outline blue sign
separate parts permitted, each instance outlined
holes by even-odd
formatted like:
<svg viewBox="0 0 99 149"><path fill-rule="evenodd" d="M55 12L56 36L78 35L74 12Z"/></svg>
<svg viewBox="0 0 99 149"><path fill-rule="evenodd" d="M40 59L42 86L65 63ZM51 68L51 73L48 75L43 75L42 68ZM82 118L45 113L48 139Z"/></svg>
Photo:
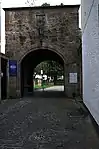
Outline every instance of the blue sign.
<svg viewBox="0 0 99 149"><path fill-rule="evenodd" d="M9 60L9 75L12 76L17 76L17 61L15 60Z"/></svg>

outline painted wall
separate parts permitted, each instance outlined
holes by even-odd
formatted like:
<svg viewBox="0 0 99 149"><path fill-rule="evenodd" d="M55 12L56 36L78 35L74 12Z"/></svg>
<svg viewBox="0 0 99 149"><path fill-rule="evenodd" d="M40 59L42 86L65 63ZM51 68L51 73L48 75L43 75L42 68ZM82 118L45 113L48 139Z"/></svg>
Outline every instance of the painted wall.
<svg viewBox="0 0 99 149"><path fill-rule="evenodd" d="M0 23L1 25L0 27L1 31L0 29L1 37L1 53L4 53L5 55L5 12L2 8L2 3L0 6L0 17L1 15L0 19Z"/></svg>
<svg viewBox="0 0 99 149"><path fill-rule="evenodd" d="M0 53L1 51L1 0L0 2Z"/></svg>
<svg viewBox="0 0 99 149"><path fill-rule="evenodd" d="M82 0L82 44L83 66L83 96L84 102L88 108L98 124L99 124L99 0Z"/></svg>

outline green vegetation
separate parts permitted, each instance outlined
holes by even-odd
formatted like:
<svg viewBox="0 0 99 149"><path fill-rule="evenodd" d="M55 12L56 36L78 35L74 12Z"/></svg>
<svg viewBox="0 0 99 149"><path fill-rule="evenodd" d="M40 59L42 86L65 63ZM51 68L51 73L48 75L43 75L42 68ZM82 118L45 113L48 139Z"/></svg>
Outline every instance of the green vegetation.
<svg viewBox="0 0 99 149"><path fill-rule="evenodd" d="M34 71L35 72L37 73L35 74L41 74L41 69L42 69L44 74L48 76L52 76L53 77L57 75L58 76L62 76L63 74L63 69L64 69L62 65L55 61L45 61L43 62L42 62L38 65L37 66Z"/></svg>
<svg viewBox="0 0 99 149"><path fill-rule="evenodd" d="M57 79L59 76L63 76L64 74L64 67L59 63L55 61L45 61L43 62L42 62L38 65L37 66L34 70L35 73L39 75L41 74L41 70L43 70L43 74L46 75L47 75L47 82L49 82L48 78L52 77L50 78L53 80L54 84L55 85L56 85Z"/></svg>
<svg viewBox="0 0 99 149"><path fill-rule="evenodd" d="M43 87L43 89L54 86L54 84L52 83L47 84L41 85L41 86L36 84L34 87L34 89L42 89Z"/></svg>

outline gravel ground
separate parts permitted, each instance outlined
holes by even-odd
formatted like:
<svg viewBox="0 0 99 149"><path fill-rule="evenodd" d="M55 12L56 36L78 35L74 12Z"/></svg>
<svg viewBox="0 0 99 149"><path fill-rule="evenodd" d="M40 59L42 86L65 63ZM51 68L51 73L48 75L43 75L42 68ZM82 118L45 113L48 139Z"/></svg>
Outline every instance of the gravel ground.
<svg viewBox="0 0 99 149"><path fill-rule="evenodd" d="M75 104L72 99L58 98L23 98L25 99L10 100L0 105L0 149L99 149L99 139L91 123L91 121L88 115L84 115L79 112L78 108Z"/></svg>

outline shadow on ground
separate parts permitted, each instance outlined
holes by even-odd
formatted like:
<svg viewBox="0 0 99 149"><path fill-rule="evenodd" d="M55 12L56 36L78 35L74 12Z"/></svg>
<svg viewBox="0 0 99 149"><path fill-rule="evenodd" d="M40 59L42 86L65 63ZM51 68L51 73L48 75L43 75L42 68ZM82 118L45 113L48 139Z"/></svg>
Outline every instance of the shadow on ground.
<svg viewBox="0 0 99 149"><path fill-rule="evenodd" d="M65 93L62 91L46 91L40 90L42 91L34 91L34 92L33 96L39 98L37 97L48 98L60 98L65 97Z"/></svg>
<svg viewBox="0 0 99 149"><path fill-rule="evenodd" d="M62 98L66 96L64 90L64 86L54 86L52 87L51 87L43 89L35 89L33 93L29 93L25 94L24 98L25 97L41 98Z"/></svg>

